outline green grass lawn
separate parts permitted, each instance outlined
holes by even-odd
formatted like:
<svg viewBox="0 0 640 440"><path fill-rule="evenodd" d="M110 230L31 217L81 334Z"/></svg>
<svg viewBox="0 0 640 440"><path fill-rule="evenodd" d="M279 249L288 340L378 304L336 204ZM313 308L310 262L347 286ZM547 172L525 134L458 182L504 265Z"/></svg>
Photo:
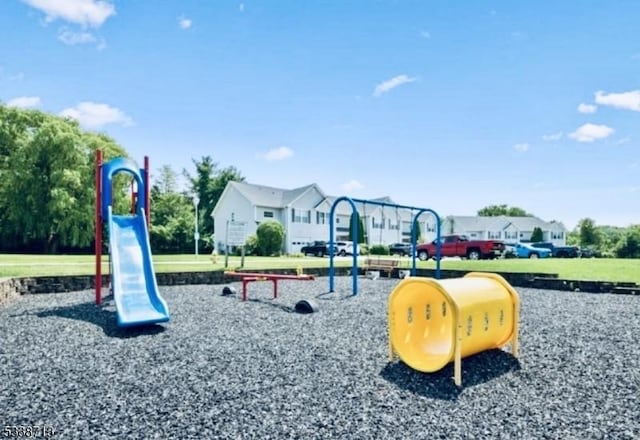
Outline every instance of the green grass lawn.
<svg viewBox="0 0 640 440"><path fill-rule="evenodd" d="M507 260L492 260L472 261L443 260L441 267L445 269L453 269L504 272L528 272L557 274L564 279L606 281L627 281L640 283L640 259L509 259ZM81 275L94 274L95 256L12 255L2 254L0 258L0 277L40 276L51 275ZM153 255L156 272L203 271L224 270L224 256L218 256L216 264L211 263L210 255L190 255ZM327 258L303 257L245 257L245 269L305 268L328 267L329 262ZM240 257L229 257L228 271L240 267ZM352 258L337 258L335 262L337 267L351 266ZM435 268L435 261L422 262L418 261L417 268ZM410 267L410 258L402 258L401 267ZM103 257L103 271L108 271L108 257Z"/></svg>

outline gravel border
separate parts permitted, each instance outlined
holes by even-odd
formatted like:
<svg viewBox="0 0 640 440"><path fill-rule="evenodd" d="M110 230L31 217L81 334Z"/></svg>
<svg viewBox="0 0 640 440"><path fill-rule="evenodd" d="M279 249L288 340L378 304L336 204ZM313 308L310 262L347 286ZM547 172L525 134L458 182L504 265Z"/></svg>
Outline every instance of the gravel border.
<svg viewBox="0 0 640 440"><path fill-rule="evenodd" d="M329 279L279 283L280 298L271 300L271 283L249 284L250 302L220 295L223 286L179 286L159 288L171 311L171 323L126 331L118 328L111 298L101 308L93 305L93 291L24 296L0 308L0 420L4 425L45 425L54 427L60 438L191 438L418 439L422 438L461 439L631 439L640 437L640 296L564 292L517 288L522 300L520 357L517 361L508 353L495 349L463 360L463 388L454 386L451 365L434 375L415 372L399 362L387 363L386 299L398 280L359 280L360 295L350 298L351 277L336 278L337 294L326 294ZM312 298L320 305L319 313L304 315L291 312L297 300Z"/></svg>

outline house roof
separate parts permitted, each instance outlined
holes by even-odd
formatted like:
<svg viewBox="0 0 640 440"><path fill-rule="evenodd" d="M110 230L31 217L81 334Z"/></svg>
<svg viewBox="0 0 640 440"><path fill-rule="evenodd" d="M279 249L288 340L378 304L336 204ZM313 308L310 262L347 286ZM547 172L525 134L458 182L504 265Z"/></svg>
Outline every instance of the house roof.
<svg viewBox="0 0 640 440"><path fill-rule="evenodd" d="M283 208L287 206L310 189L315 187L322 195L322 193L316 184L312 184L290 190L260 185L253 184L245 182L237 182L233 181L228 184L236 189L254 205L259 206L277 208Z"/></svg>
<svg viewBox="0 0 640 440"><path fill-rule="evenodd" d="M505 225L505 221L504 216L494 217L470 216L447 216L444 221L445 223L453 221L454 227L453 226L454 231L471 231L494 230L501 230Z"/></svg>
<svg viewBox="0 0 640 440"><path fill-rule="evenodd" d="M450 222L453 218L454 226L454 230L459 231L467 231L490 230L496 231L506 229L511 226L520 231L533 231L536 226L544 230L552 230L565 231L566 229L562 223L558 222L547 222L537 217L492 216L449 216L444 220Z"/></svg>

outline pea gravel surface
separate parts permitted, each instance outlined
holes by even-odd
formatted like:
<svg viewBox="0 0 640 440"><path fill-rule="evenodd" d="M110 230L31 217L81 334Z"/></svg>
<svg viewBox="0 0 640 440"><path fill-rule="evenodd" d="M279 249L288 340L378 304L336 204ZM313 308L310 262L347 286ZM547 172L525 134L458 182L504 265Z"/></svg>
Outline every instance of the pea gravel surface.
<svg viewBox="0 0 640 440"><path fill-rule="evenodd" d="M282 281L278 300L271 299L271 282L249 284L249 301L242 303L238 296L220 296L223 285L160 287L171 311L170 323L129 330L118 329L113 301L108 297L102 307L94 305L92 291L24 296L0 308L0 420L4 438L21 426L46 426L56 430L52 438L107 439L191 438L196 439L290 438L311 439L640 439L640 296L558 292L520 288L521 302L520 358L514 359L508 350L493 350L463 359L463 388L454 386L452 365L434 374L419 373L398 362L389 363L387 349L387 297L399 280L359 280L360 295L350 298L351 278L336 279L337 293L327 294L328 278L308 282ZM292 312L300 299L314 299L320 312L305 315Z"/></svg>

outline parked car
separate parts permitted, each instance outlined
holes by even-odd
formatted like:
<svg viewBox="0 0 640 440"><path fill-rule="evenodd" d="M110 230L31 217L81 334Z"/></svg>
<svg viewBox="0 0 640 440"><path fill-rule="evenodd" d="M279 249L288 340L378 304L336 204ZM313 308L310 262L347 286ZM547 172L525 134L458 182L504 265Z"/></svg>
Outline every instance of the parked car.
<svg viewBox="0 0 640 440"><path fill-rule="evenodd" d="M582 247L584 248L580 248L580 257L583 258L590 258L601 257L601 253L596 248L590 247Z"/></svg>
<svg viewBox="0 0 640 440"><path fill-rule="evenodd" d="M535 247L530 244L526 243L516 243L512 245L516 253L519 258L529 258L533 259L538 258L547 258L552 255L552 251L546 248Z"/></svg>
<svg viewBox="0 0 640 440"><path fill-rule="evenodd" d="M467 258L472 260L489 259L501 257L504 252L505 248L504 242L497 240L469 240L465 235L450 235L441 237L441 257L458 257ZM426 260L436 256L436 249L437 239L432 242L419 244L416 248L417 255L420 260Z"/></svg>
<svg viewBox="0 0 640 440"><path fill-rule="evenodd" d="M553 257L564 258L576 258L580 256L580 249L576 246L556 246L552 243L548 242L536 242L534 243L529 243L533 246L537 248L545 248L551 250Z"/></svg>
<svg viewBox="0 0 640 440"><path fill-rule="evenodd" d="M389 255L411 256L412 254L412 247L411 243L392 243L389 247Z"/></svg>
<svg viewBox="0 0 640 440"><path fill-rule="evenodd" d="M507 259L516 258L518 257L514 244L511 244L507 243L506 245L505 243L505 250L503 254L503 258Z"/></svg>
<svg viewBox="0 0 640 440"><path fill-rule="evenodd" d="M302 247L300 252L304 255L314 255L320 257L322 257L329 254L329 244L325 241L313 241L307 245Z"/></svg>
<svg viewBox="0 0 640 440"><path fill-rule="evenodd" d="M353 243L349 241L337 241L336 243L335 241L336 254L340 256L353 255Z"/></svg>

